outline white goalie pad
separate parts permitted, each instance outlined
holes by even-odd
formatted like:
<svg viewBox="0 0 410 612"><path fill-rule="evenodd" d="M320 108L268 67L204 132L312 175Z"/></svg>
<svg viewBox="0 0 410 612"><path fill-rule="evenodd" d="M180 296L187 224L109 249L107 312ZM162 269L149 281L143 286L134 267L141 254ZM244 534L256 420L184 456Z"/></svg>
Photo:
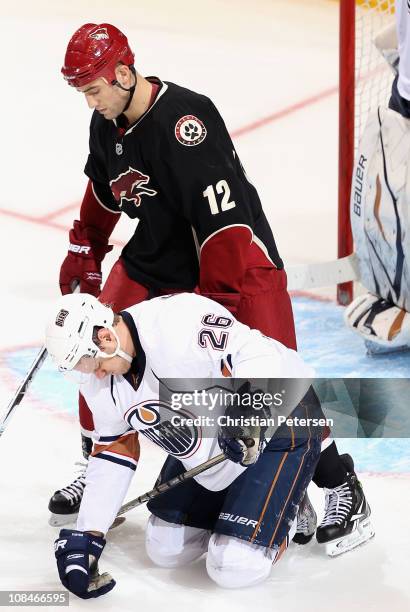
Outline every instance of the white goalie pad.
<svg viewBox="0 0 410 612"><path fill-rule="evenodd" d="M379 108L377 113L370 117L363 135L353 173L351 200L351 220L356 252L359 262L361 283L372 293L387 300L400 308L410 312L410 121L390 109Z"/></svg>
<svg viewBox="0 0 410 612"><path fill-rule="evenodd" d="M360 335L367 341L370 341L381 347L384 347L388 352L410 347L410 314L404 310L377 296L368 293L355 299L346 309L344 315L347 326ZM377 352L371 349L370 352Z"/></svg>

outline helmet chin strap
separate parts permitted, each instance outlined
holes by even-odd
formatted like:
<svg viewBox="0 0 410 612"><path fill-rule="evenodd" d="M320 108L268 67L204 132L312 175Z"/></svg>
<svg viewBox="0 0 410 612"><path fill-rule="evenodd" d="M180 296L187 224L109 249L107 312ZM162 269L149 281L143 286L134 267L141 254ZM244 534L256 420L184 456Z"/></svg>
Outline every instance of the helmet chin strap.
<svg viewBox="0 0 410 612"><path fill-rule="evenodd" d="M103 358L111 358L117 356L117 355L121 357L127 361L128 363L132 363L133 359L133 357L121 349L120 345L120 341L118 336L114 328L113 327L109 327L110 330L113 334L116 340L117 344L117 346L114 352L115 353L108 354L102 351L99 351L99 356Z"/></svg>
<svg viewBox="0 0 410 612"><path fill-rule="evenodd" d="M128 363L132 363L133 359L130 355L119 348L117 354L119 356L126 360Z"/></svg>
<svg viewBox="0 0 410 612"><path fill-rule="evenodd" d="M118 87L124 91L126 91L130 93L128 100L123 109L122 112L123 113L128 109L131 103L136 88L137 82L137 77L135 69L132 65L130 69L134 76L135 80L135 81L134 85L129 88L126 88L121 85L118 81L117 79L113 80L111 84Z"/></svg>

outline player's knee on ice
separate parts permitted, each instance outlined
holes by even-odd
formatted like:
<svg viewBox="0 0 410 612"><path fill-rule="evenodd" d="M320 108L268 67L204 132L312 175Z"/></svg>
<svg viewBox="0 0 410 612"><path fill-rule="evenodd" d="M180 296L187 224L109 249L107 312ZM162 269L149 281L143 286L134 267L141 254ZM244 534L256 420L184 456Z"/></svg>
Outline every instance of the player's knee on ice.
<svg viewBox="0 0 410 612"><path fill-rule="evenodd" d="M170 523L151 515L148 521L146 533L146 551L150 559L159 567L173 568L189 564L197 559L207 552L206 566L209 577L217 584L224 588L236 588L252 586L264 581L269 577L273 565L279 556L278 551L251 543L241 539L221 534L212 534L206 530ZM296 519L289 534L290 539L294 535L296 524Z"/></svg>
<svg viewBox="0 0 410 612"><path fill-rule="evenodd" d="M167 522L153 515L151 515L148 521L146 532L146 551L150 559L157 565L162 567L173 568L189 564L200 557L207 550L210 532L205 530Z"/></svg>
<svg viewBox="0 0 410 612"><path fill-rule="evenodd" d="M277 551L253 544L247 541L221 534L213 534L209 541L206 565L209 577L220 586L224 588L236 588L252 586L264 581L269 577Z"/></svg>
<svg viewBox="0 0 410 612"><path fill-rule="evenodd" d="M207 571L210 578L220 586L224 588L237 588L253 586L264 581L269 577L273 564L278 561L281 554L287 547L287 542L291 540L296 532L297 522L296 517L290 529L286 543L281 551L254 544L245 540L221 534L214 533L209 540L208 551L206 562Z"/></svg>

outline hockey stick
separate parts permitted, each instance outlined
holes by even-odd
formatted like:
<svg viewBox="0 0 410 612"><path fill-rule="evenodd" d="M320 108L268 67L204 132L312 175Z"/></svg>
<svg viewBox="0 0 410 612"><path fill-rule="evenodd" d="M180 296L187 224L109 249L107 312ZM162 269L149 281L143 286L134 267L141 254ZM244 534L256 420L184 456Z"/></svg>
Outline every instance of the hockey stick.
<svg viewBox="0 0 410 612"><path fill-rule="evenodd" d="M43 346L31 366L27 374L23 380L7 408L5 414L0 423L0 438L3 433L9 420L14 412L16 407L20 404L26 393L34 377L42 365L48 353L47 352L46 346ZM79 283L75 283L73 286L73 293L79 293Z"/></svg>
<svg viewBox="0 0 410 612"><path fill-rule="evenodd" d="M153 488L153 489L123 505L118 512L117 517L118 517L156 497L164 492L174 488L180 484L198 475L212 467L226 460L226 456L222 453L195 467Z"/></svg>
<svg viewBox="0 0 410 612"><path fill-rule="evenodd" d="M350 255L333 261L313 264L290 266L287 271L288 281L288 290L304 290L328 286L352 281L359 280L360 274L357 255L354 253Z"/></svg>
<svg viewBox="0 0 410 612"><path fill-rule="evenodd" d="M38 371L43 363L47 355L47 350L45 346L43 346L31 366L28 372L8 406L5 415L0 423L0 438L3 433L9 420L14 412L16 407L20 404L25 395L25 394L35 375Z"/></svg>

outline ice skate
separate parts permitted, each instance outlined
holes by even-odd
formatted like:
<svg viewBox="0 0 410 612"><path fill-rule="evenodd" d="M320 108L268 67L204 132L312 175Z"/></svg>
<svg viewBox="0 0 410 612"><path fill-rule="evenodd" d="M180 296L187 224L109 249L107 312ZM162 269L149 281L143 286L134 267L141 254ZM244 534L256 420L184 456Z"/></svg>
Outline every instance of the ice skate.
<svg viewBox="0 0 410 612"><path fill-rule="evenodd" d="M48 508L51 513L49 520L49 524L53 526L62 526L75 521L77 517L85 486L85 474L87 466L87 461L83 460L75 463L78 475L71 484L55 492L49 502Z"/></svg>
<svg viewBox="0 0 410 612"><path fill-rule="evenodd" d="M306 492L298 510L297 519L297 526L296 533L293 538L294 543L303 545L308 543L312 538L315 532L317 524L317 516L315 511Z"/></svg>
<svg viewBox="0 0 410 612"><path fill-rule="evenodd" d="M333 557L348 551L369 540L375 533L370 520L370 507L367 502L361 485L354 471L354 465L351 456L345 453L341 458L348 471L346 479L341 485L331 489L325 489L326 497L324 517L316 532L316 537L319 544L324 544L328 555Z"/></svg>

